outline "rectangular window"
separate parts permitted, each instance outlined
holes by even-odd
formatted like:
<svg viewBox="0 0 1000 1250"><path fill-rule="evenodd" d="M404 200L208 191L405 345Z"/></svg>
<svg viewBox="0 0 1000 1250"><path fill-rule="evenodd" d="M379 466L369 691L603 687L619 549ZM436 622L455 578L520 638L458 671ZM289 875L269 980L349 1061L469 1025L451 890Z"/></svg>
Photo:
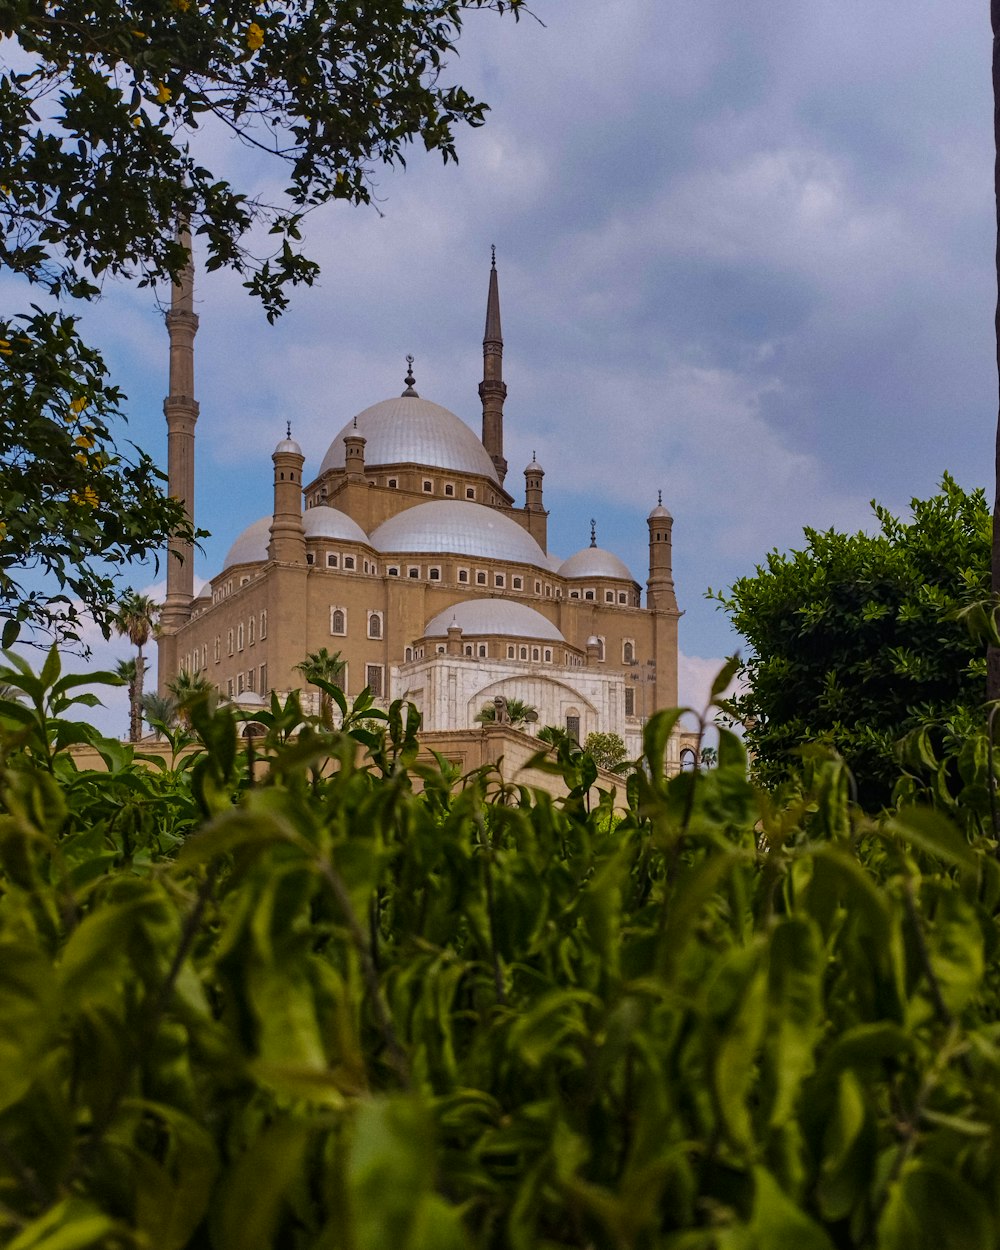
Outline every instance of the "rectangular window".
<svg viewBox="0 0 1000 1250"><path fill-rule="evenodd" d="M244 648L244 626L242 622L238 625L237 632L237 649L241 652Z"/></svg>
<svg viewBox="0 0 1000 1250"><path fill-rule="evenodd" d="M627 598L627 594L624 592L618 592L618 600L619 604L626 605L628 601Z"/></svg>
<svg viewBox="0 0 1000 1250"><path fill-rule="evenodd" d="M541 582L535 579L534 586L534 593L541 595Z"/></svg>
<svg viewBox="0 0 1000 1250"><path fill-rule="evenodd" d="M217 635L215 638L214 647L214 659L215 663L219 663L221 659L221 636Z"/></svg>
<svg viewBox="0 0 1000 1250"><path fill-rule="evenodd" d="M255 680L256 676L255 669L252 668L247 671L246 680L247 689L252 692L255 690Z"/></svg>
<svg viewBox="0 0 1000 1250"><path fill-rule="evenodd" d="M520 577L512 577L512 588L515 590L521 590L523 587L523 579Z"/></svg>
<svg viewBox="0 0 1000 1250"><path fill-rule="evenodd" d="M234 694L234 686L233 679L229 678L227 681L227 694L228 698L232 699Z"/></svg>
<svg viewBox="0 0 1000 1250"><path fill-rule="evenodd" d="M207 644L203 644L202 648L201 659L201 669L207 669Z"/></svg>
<svg viewBox="0 0 1000 1250"><path fill-rule="evenodd" d="M354 570L356 566L355 556L344 556L344 566L345 570Z"/></svg>
<svg viewBox="0 0 1000 1250"><path fill-rule="evenodd" d="M230 628L227 633L227 639L228 655L232 656L234 653L234 631Z"/></svg>
<svg viewBox="0 0 1000 1250"><path fill-rule="evenodd" d="M516 650L515 646L511 644L507 644L507 659L516 659Z"/></svg>
<svg viewBox="0 0 1000 1250"><path fill-rule="evenodd" d="M569 597L572 599L579 599L580 595L579 591L575 590L571 590Z"/></svg>
<svg viewBox="0 0 1000 1250"><path fill-rule="evenodd" d="M477 497L476 496L475 488L470 486L466 488L466 498L473 500Z"/></svg>
<svg viewBox="0 0 1000 1250"><path fill-rule="evenodd" d="M441 577L441 573L440 569L436 567L429 568L429 579L433 581L439 581Z"/></svg>
<svg viewBox="0 0 1000 1250"><path fill-rule="evenodd" d="M458 583L468 583L469 579L469 571L466 569L460 569L458 572Z"/></svg>
<svg viewBox="0 0 1000 1250"><path fill-rule="evenodd" d="M328 568L339 568L339 554L330 552L332 553L327 553L326 562Z"/></svg>
<svg viewBox="0 0 1000 1250"><path fill-rule="evenodd" d="M444 492L445 496L449 497L453 497L455 492L454 484L448 483L444 487Z"/></svg>
<svg viewBox="0 0 1000 1250"><path fill-rule="evenodd" d="M251 615L248 621L248 645L253 646L255 643L255 626L256 624L255 617Z"/></svg>
<svg viewBox="0 0 1000 1250"><path fill-rule="evenodd" d="M267 681L267 666L266 663L261 665L259 670L260 674L260 685L259 689L262 694L266 694L268 690Z"/></svg>
<svg viewBox="0 0 1000 1250"><path fill-rule="evenodd" d="M388 566L386 572L388 576L399 577L399 570L398 566Z"/></svg>
<svg viewBox="0 0 1000 1250"><path fill-rule="evenodd" d="M546 648L544 651L544 661L548 663L552 663L552 656L553 654L551 648Z"/></svg>
<svg viewBox="0 0 1000 1250"><path fill-rule="evenodd" d="M429 480L424 480L422 484L422 488L424 493L432 493L433 489L433 483Z"/></svg>
<svg viewBox="0 0 1000 1250"><path fill-rule="evenodd" d="M486 658L488 654L487 644L481 642L478 646L478 653L480 658Z"/></svg>
<svg viewBox="0 0 1000 1250"><path fill-rule="evenodd" d="M477 571L476 576L476 584L485 586L487 583L487 574L483 571Z"/></svg>
<svg viewBox="0 0 1000 1250"><path fill-rule="evenodd" d="M635 715L635 691L634 687L627 685L624 690L624 712L627 717L631 717Z"/></svg>
<svg viewBox="0 0 1000 1250"><path fill-rule="evenodd" d="M605 590L605 602L610 604L614 604L614 592L610 590Z"/></svg>
<svg viewBox="0 0 1000 1250"><path fill-rule="evenodd" d="M580 731L580 717L577 715L567 715L566 720L566 733L573 741L579 743Z"/></svg>
<svg viewBox="0 0 1000 1250"><path fill-rule="evenodd" d="M342 636L346 634L346 609L338 606L335 606L330 608L330 634Z"/></svg>
<svg viewBox="0 0 1000 1250"><path fill-rule="evenodd" d="M501 573L494 573L494 586L500 588L505 588L505 574Z"/></svg>
<svg viewBox="0 0 1000 1250"><path fill-rule="evenodd" d="M245 682L244 673L241 671L237 676L237 693L242 694L245 687Z"/></svg>
<svg viewBox="0 0 1000 1250"><path fill-rule="evenodd" d="M266 609L260 613L260 627L259 634L261 641L267 638L267 613Z"/></svg>
<svg viewBox="0 0 1000 1250"><path fill-rule="evenodd" d="M412 579L418 579L420 575L420 570L419 566L409 566L407 572L407 576Z"/></svg>
<svg viewBox="0 0 1000 1250"><path fill-rule="evenodd" d="M587 589L584 593L584 599L588 601L595 601L595 592L591 589Z"/></svg>
<svg viewBox="0 0 1000 1250"><path fill-rule="evenodd" d="M397 489L398 484L396 478L389 478L387 483L388 489Z"/></svg>
<svg viewBox="0 0 1000 1250"><path fill-rule="evenodd" d="M307 552L306 557L306 564L312 566L315 562L315 555L311 552Z"/></svg>
<svg viewBox="0 0 1000 1250"><path fill-rule="evenodd" d="M382 697L383 693L383 667L380 665L366 665L366 684L369 688L373 696L377 698Z"/></svg>

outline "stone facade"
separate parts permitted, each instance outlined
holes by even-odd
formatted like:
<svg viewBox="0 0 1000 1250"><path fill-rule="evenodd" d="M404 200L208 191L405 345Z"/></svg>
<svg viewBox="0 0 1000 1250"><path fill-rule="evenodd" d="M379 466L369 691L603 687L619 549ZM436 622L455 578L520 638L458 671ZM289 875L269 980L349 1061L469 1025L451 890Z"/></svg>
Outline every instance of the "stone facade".
<svg viewBox="0 0 1000 1250"><path fill-rule="evenodd" d="M236 538L220 571L198 597L179 605L184 578L172 578L171 611L160 634L160 690L182 669L205 677L226 696L250 706L262 696L304 685L296 666L320 648L341 655L343 686L350 696L369 686L381 703L407 696L421 709L427 733L479 732L474 717L496 694L520 699L538 709L538 725L553 724L584 737L591 731L618 732L637 756L643 722L655 709L677 704L677 608L671 569L671 517L661 501L649 515L649 567L644 605L640 583L617 557L592 543L563 561L548 553L542 467L534 460L525 470L524 505L518 506L504 483L502 343L496 268L490 271L484 362L482 441L459 417L419 396L410 368L401 397L374 404L349 421L335 437L318 471L306 474L303 454L289 434L274 450L271 510ZM168 316L172 355L184 351L184 385L193 391L193 372L186 368L193 337L191 320L174 314L190 307L190 281L175 291L175 312ZM194 462L171 490L189 500Z"/></svg>

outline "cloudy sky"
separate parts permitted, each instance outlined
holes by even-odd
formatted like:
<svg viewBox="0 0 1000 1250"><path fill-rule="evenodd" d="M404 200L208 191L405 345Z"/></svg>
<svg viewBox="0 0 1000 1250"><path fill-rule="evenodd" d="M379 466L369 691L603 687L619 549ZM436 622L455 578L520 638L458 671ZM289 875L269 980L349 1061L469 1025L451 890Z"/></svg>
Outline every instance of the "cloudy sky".
<svg viewBox="0 0 1000 1250"><path fill-rule="evenodd" d="M624 557L640 582L646 577L646 515L660 489L675 518L674 547L688 695L738 642L705 593L752 571L770 549L795 546L804 526L866 526L871 497L902 511L911 497L930 494L946 468L968 487L987 484L996 411L989 16L980 0L556 0L533 0L544 25L470 14L453 76L493 105L486 127L461 135L458 167L415 153L405 174L379 173L380 212L334 205L310 216L306 238L324 273L315 290L295 292L292 310L273 328L229 276L199 277L197 522L212 531L197 573L210 575L239 529L270 509L270 453L288 418L314 470L334 433L360 408L401 391L407 351L415 354L418 391L480 426L477 393L490 244L497 246L505 343L507 481L521 498L524 466L535 450L544 467L551 549L566 556L589 541L589 517L596 517L599 542ZM130 437L163 458L166 337L149 293L120 288L109 292L90 324L130 397ZM247 152L231 148L214 155L227 172L247 163Z"/></svg>

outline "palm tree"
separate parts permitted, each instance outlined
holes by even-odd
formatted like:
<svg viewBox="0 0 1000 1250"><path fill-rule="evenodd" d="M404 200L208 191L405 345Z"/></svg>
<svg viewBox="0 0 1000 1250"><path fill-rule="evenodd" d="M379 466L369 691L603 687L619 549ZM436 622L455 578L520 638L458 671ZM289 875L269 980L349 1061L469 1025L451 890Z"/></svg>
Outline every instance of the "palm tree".
<svg viewBox="0 0 1000 1250"><path fill-rule="evenodd" d="M127 636L137 650L135 682L130 688L130 727L129 740L134 743L140 741L142 734L142 706L143 684L146 667L143 649L153 632L160 607L149 597L130 590L120 599L114 624L118 635Z"/></svg>
<svg viewBox="0 0 1000 1250"><path fill-rule="evenodd" d="M178 707L174 698L170 695L160 695L154 691L143 695L142 706L145 720L151 726L157 739L162 736L158 725L170 728L176 723L178 716Z"/></svg>
<svg viewBox="0 0 1000 1250"><path fill-rule="evenodd" d="M114 670L115 674L127 688L130 708L130 725L129 729L130 741L135 742L140 740L132 735L132 719L136 698L137 662L135 657L118 661Z"/></svg>
<svg viewBox="0 0 1000 1250"><path fill-rule="evenodd" d="M168 689L173 697L176 718L186 727L190 727L192 707L202 702L209 702L214 705L217 692L215 686L207 678L182 669L168 685Z"/></svg>
<svg viewBox="0 0 1000 1250"><path fill-rule="evenodd" d="M509 723L513 726L523 725L527 722L534 722L539 718L536 708L516 698L508 698L506 701ZM497 712L495 705L491 702L484 705L480 712L474 718L477 723L492 724L496 722Z"/></svg>
<svg viewBox="0 0 1000 1250"><path fill-rule="evenodd" d="M992 54L992 80L994 107L994 182L997 227L995 256L998 287L998 299L995 318L995 334L998 374L1000 378L1000 0L991 0ZM994 595L1000 594L1000 420L998 420L996 436L995 475L995 492L992 528L991 571L991 587ZM1000 649L990 644L987 649L987 700L1000 700Z"/></svg>
<svg viewBox="0 0 1000 1250"><path fill-rule="evenodd" d="M295 666L298 671L302 673L308 682L314 682L317 678L330 684L340 686L345 665L339 651L331 653L324 647L316 651L308 653L304 661ZM330 694L321 688L320 693L320 719L326 729L333 729L333 700Z"/></svg>

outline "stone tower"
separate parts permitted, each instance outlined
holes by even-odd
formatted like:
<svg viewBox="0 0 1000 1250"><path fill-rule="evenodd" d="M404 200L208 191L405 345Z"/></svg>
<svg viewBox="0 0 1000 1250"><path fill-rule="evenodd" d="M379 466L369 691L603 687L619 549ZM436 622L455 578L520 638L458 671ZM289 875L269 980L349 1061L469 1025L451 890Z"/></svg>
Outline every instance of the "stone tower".
<svg viewBox="0 0 1000 1250"><path fill-rule="evenodd" d="M179 242L187 249L188 258L177 283L172 286L171 306L165 318L169 340L169 375L168 394L164 402L168 448L168 494L183 503L189 521L193 520L195 475L195 428L200 408L194 397L194 342L198 327L198 318L193 309L194 275L190 233L186 226L179 231ZM166 599L160 616L159 669L161 683L172 677L177 668L176 632L190 619L194 587L193 544L174 540L168 545L166 575Z"/></svg>
<svg viewBox="0 0 1000 1250"><path fill-rule="evenodd" d="M492 255L483 350L483 380L479 386L483 414L482 427L482 442L494 464L499 482L503 486L508 464L503 456L503 409L507 391L502 375L503 342L501 328L498 283L494 249Z"/></svg>

